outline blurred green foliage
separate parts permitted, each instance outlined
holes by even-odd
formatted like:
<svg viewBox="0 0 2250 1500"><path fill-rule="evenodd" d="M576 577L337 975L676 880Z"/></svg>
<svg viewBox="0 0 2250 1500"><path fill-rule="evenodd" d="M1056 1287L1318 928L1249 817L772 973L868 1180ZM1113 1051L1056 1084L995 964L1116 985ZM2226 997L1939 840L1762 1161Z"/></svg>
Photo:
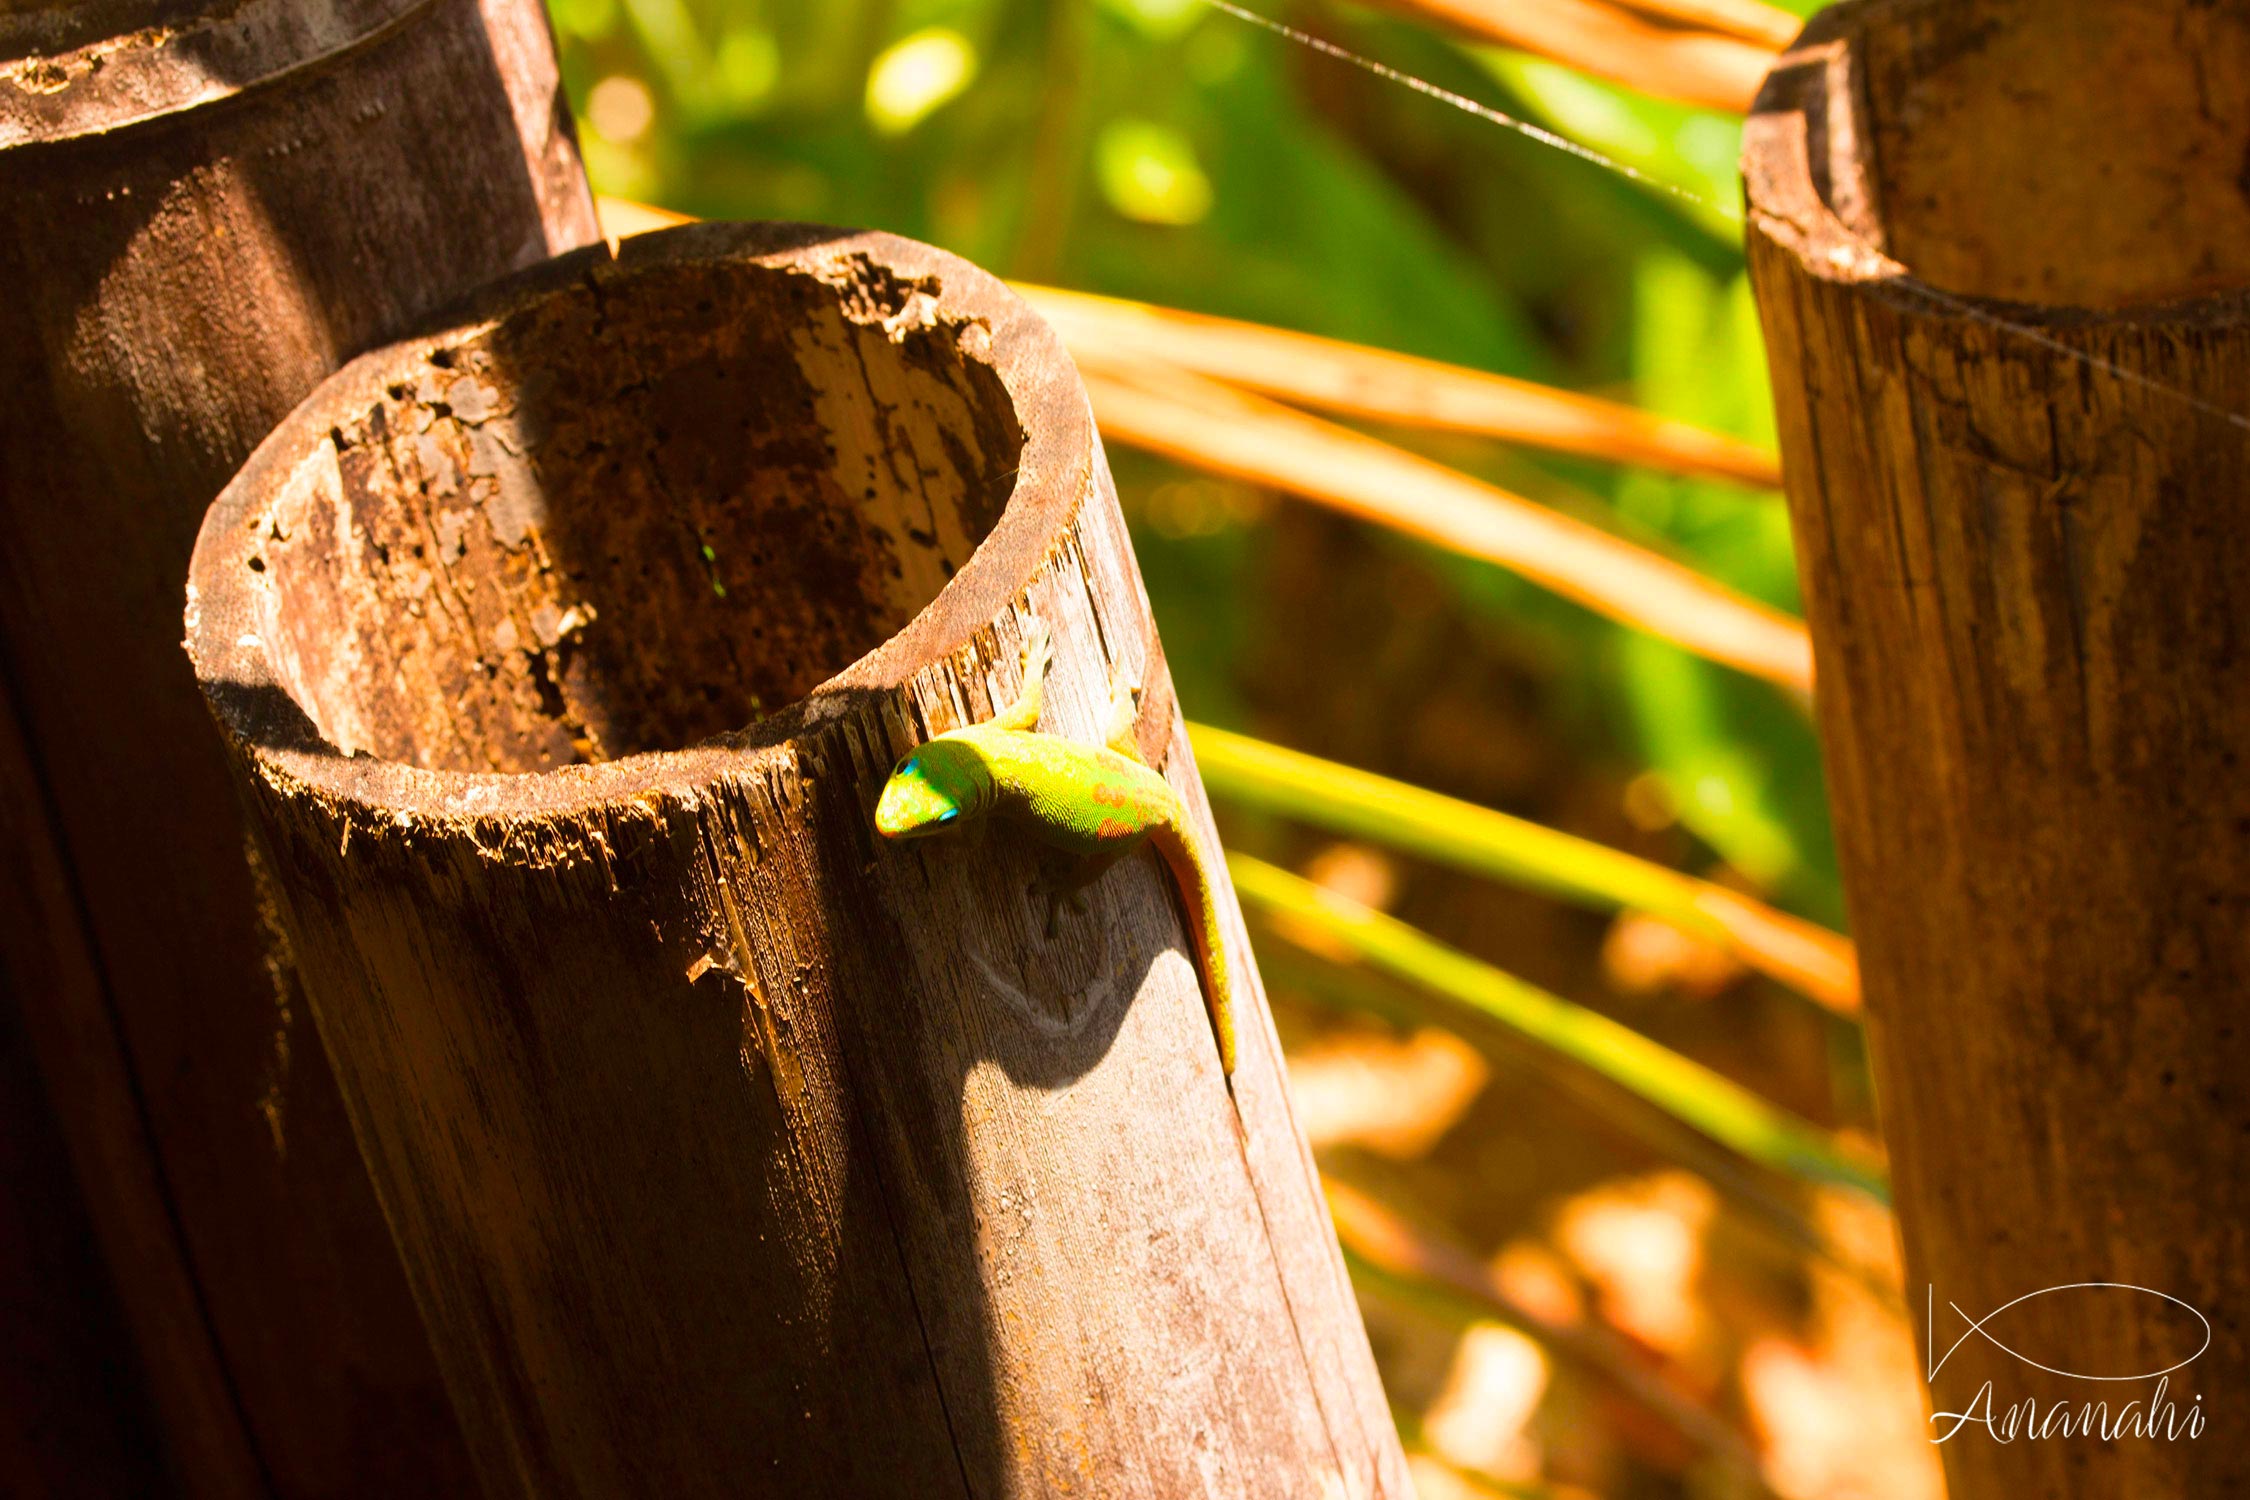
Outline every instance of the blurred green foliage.
<svg viewBox="0 0 2250 1500"><path fill-rule="evenodd" d="M1842 1185L1888 1204L1888 1186L1880 1170L1832 1143L1823 1133L1720 1075L1585 1007L1577 1006L1451 948L1379 912L1248 856L1235 855L1228 862L1238 896L1264 911L1307 926L1377 972L1410 980L1425 991L1498 1023L1557 1057L1598 1076L1785 1179Z"/></svg>
<svg viewBox="0 0 2250 1500"><path fill-rule="evenodd" d="M1276 324L1604 393L1763 441L1772 417L1733 214L1738 120L1646 98L1535 59L1456 44L1419 27L1343 5L1267 7L1329 39L1581 141L1690 196L1657 192L1183 0L551 0L569 88L597 189L710 217L802 219L887 229L945 246L1000 273ZM1710 854L1805 914L1836 924L1842 917L1814 741L1803 706L1478 564L1428 554L1465 609L1536 654L1551 682L1552 730L1598 758L1641 767ZM1775 498L1727 485L1452 444L1439 456L1683 558L1760 599L1796 605L1786 520ZM1241 722L1227 664L1239 659L1241 601L1258 586L1255 524L1139 528L1143 562L1187 710L1217 723ZM1177 475L1155 462L1115 454L1130 498ZM1372 549L1425 549L1375 536Z"/></svg>

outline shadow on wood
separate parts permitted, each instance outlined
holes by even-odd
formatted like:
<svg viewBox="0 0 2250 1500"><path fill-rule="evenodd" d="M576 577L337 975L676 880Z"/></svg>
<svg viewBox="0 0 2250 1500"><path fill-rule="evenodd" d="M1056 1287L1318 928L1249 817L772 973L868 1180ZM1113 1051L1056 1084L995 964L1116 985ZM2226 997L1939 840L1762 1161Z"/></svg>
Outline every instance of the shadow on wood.
<svg viewBox="0 0 2250 1500"><path fill-rule="evenodd" d="M2009 1412L2032 1398L2050 1436L2002 1443L1983 1425L1954 1430L1942 1450L1955 1500L2250 1493L2250 1439L2231 1403L2250 1380L2250 1346L2239 1305L2250 1263L2250 776L2250 695L2243 691L2250 556L2242 504L2250 451L2250 186L2250 6L2083 0L1870 0L1824 14L1771 77L1745 137L1750 262L1773 365L1786 477L1818 665L1820 716L1913 1299L1932 1287L1936 1410ZM2055 1437L2050 1412L2092 1404L2157 1436ZM1948 1357L1955 1340L2016 1299L2086 1281L2128 1283L2022 1301Z"/></svg>
<svg viewBox="0 0 2250 1500"><path fill-rule="evenodd" d="M1142 742L1209 823L1085 395L1053 335L1002 287L957 259L883 235L707 224L544 266L336 375L275 434L210 512L191 577L189 649L237 758L344 1093L489 1489L536 1494L1407 1494L1401 1458L1228 896L1247 1027L1234 1090L1222 1078L1185 938L1153 854L1119 867L1051 937L1031 849L996 829L981 843L877 846L870 811L895 756L1012 698L1028 613L1055 631L1045 727L1095 740L1114 676L1143 682Z"/></svg>

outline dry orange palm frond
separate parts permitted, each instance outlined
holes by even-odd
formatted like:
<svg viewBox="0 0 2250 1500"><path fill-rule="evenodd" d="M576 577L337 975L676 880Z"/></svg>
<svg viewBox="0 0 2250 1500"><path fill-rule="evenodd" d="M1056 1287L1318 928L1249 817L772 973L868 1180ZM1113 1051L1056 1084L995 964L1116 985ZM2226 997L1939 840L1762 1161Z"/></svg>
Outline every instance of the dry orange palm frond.
<svg viewBox="0 0 2250 1500"><path fill-rule="evenodd" d="M1056 328L1081 366L1157 361L1301 403L1379 421L1492 437L1546 449L1763 487L1780 485L1778 465L1769 454L1742 440L1591 396L1343 341L1093 294L1019 283L1015 288ZM689 216L607 196L597 201L605 231L617 238L691 221Z"/></svg>
<svg viewBox="0 0 2250 1500"><path fill-rule="evenodd" d="M651 231L696 222L693 216L633 200L603 195L595 199L598 220L605 236L613 242Z"/></svg>
<svg viewBox="0 0 2250 1500"><path fill-rule="evenodd" d="M1322 345L1339 352L1325 374L1302 382L1329 391L1344 409L1385 417L1417 405L1413 380L1432 381L1447 393L1431 404L1455 412L1486 402L1477 430L1492 431L1503 399L1520 395L1554 398L1552 430L1566 420L1613 443L1626 433L1672 427L1623 408L1444 366L1244 325L1035 288L1029 293L1042 312L1077 330L1064 326L1106 432L1191 464L1282 488L1508 567L1606 615L1800 692L1811 690L1810 642L1800 622L1712 582L1684 566L1402 449L1146 356L1176 350L1219 367L1226 347L1279 387L1284 352L1310 370ZM690 219L661 209L606 197L598 204L609 234L628 235ZM1207 331L1195 345L1136 341L1128 330L1150 324Z"/></svg>
<svg viewBox="0 0 2250 1500"><path fill-rule="evenodd" d="M1797 692L1810 693L1814 673L1809 639L1803 623L1712 581L1686 566L1393 445L1205 378L1151 364L1132 369L1107 366L1082 370L1101 427L1108 436L1204 469L1279 488L1508 568L1592 610Z"/></svg>
<svg viewBox="0 0 2250 1500"><path fill-rule="evenodd" d="M1746 114L1775 59L1777 47L1730 34L1664 24L1642 13L1679 0L1647 0L1628 9L1602 0L1373 0L1393 12L1448 28L1473 39L1527 51L1649 94L1699 106Z"/></svg>
<svg viewBox="0 0 2250 1500"><path fill-rule="evenodd" d="M1777 52L1793 46L1805 23L1798 16L1761 0L1614 0L1619 5L1660 22L1732 36Z"/></svg>
<svg viewBox="0 0 2250 1500"><path fill-rule="evenodd" d="M1296 402L1381 421L1495 437L1548 449L1766 487L1780 484L1777 461L1750 443L1599 398L1332 339L1112 298L1020 284L1016 289L1056 328L1082 366L1158 361Z"/></svg>
<svg viewBox="0 0 2250 1500"><path fill-rule="evenodd" d="M1840 934L1778 910L1758 900L1710 882L1697 882L1692 905L1725 934L1726 945L1753 967L1794 986L1838 1014L1857 1015L1861 990L1855 946Z"/></svg>

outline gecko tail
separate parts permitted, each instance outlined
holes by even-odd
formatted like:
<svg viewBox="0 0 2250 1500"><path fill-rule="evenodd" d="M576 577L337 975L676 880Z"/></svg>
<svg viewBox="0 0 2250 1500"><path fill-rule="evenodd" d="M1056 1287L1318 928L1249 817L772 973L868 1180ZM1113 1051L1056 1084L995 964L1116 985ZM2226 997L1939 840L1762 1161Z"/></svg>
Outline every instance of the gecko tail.
<svg viewBox="0 0 2250 1500"><path fill-rule="evenodd" d="M1195 952L1196 966L1224 1075L1231 1081L1237 1063L1237 1043L1230 973L1213 882L1194 842L1194 834L1184 826L1184 812L1153 829L1151 839L1163 858L1186 910L1186 927Z"/></svg>

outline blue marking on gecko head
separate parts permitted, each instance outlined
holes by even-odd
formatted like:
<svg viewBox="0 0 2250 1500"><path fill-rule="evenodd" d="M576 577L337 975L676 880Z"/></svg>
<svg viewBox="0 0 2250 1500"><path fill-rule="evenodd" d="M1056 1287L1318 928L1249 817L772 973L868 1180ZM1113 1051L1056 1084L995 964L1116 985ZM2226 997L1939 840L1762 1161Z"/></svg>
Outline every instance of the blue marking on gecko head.
<svg viewBox="0 0 2250 1500"><path fill-rule="evenodd" d="M879 798L874 821L878 833L889 839L913 838L934 833L980 809L991 787L990 774L981 757L967 744L940 738L904 758L887 779Z"/></svg>

